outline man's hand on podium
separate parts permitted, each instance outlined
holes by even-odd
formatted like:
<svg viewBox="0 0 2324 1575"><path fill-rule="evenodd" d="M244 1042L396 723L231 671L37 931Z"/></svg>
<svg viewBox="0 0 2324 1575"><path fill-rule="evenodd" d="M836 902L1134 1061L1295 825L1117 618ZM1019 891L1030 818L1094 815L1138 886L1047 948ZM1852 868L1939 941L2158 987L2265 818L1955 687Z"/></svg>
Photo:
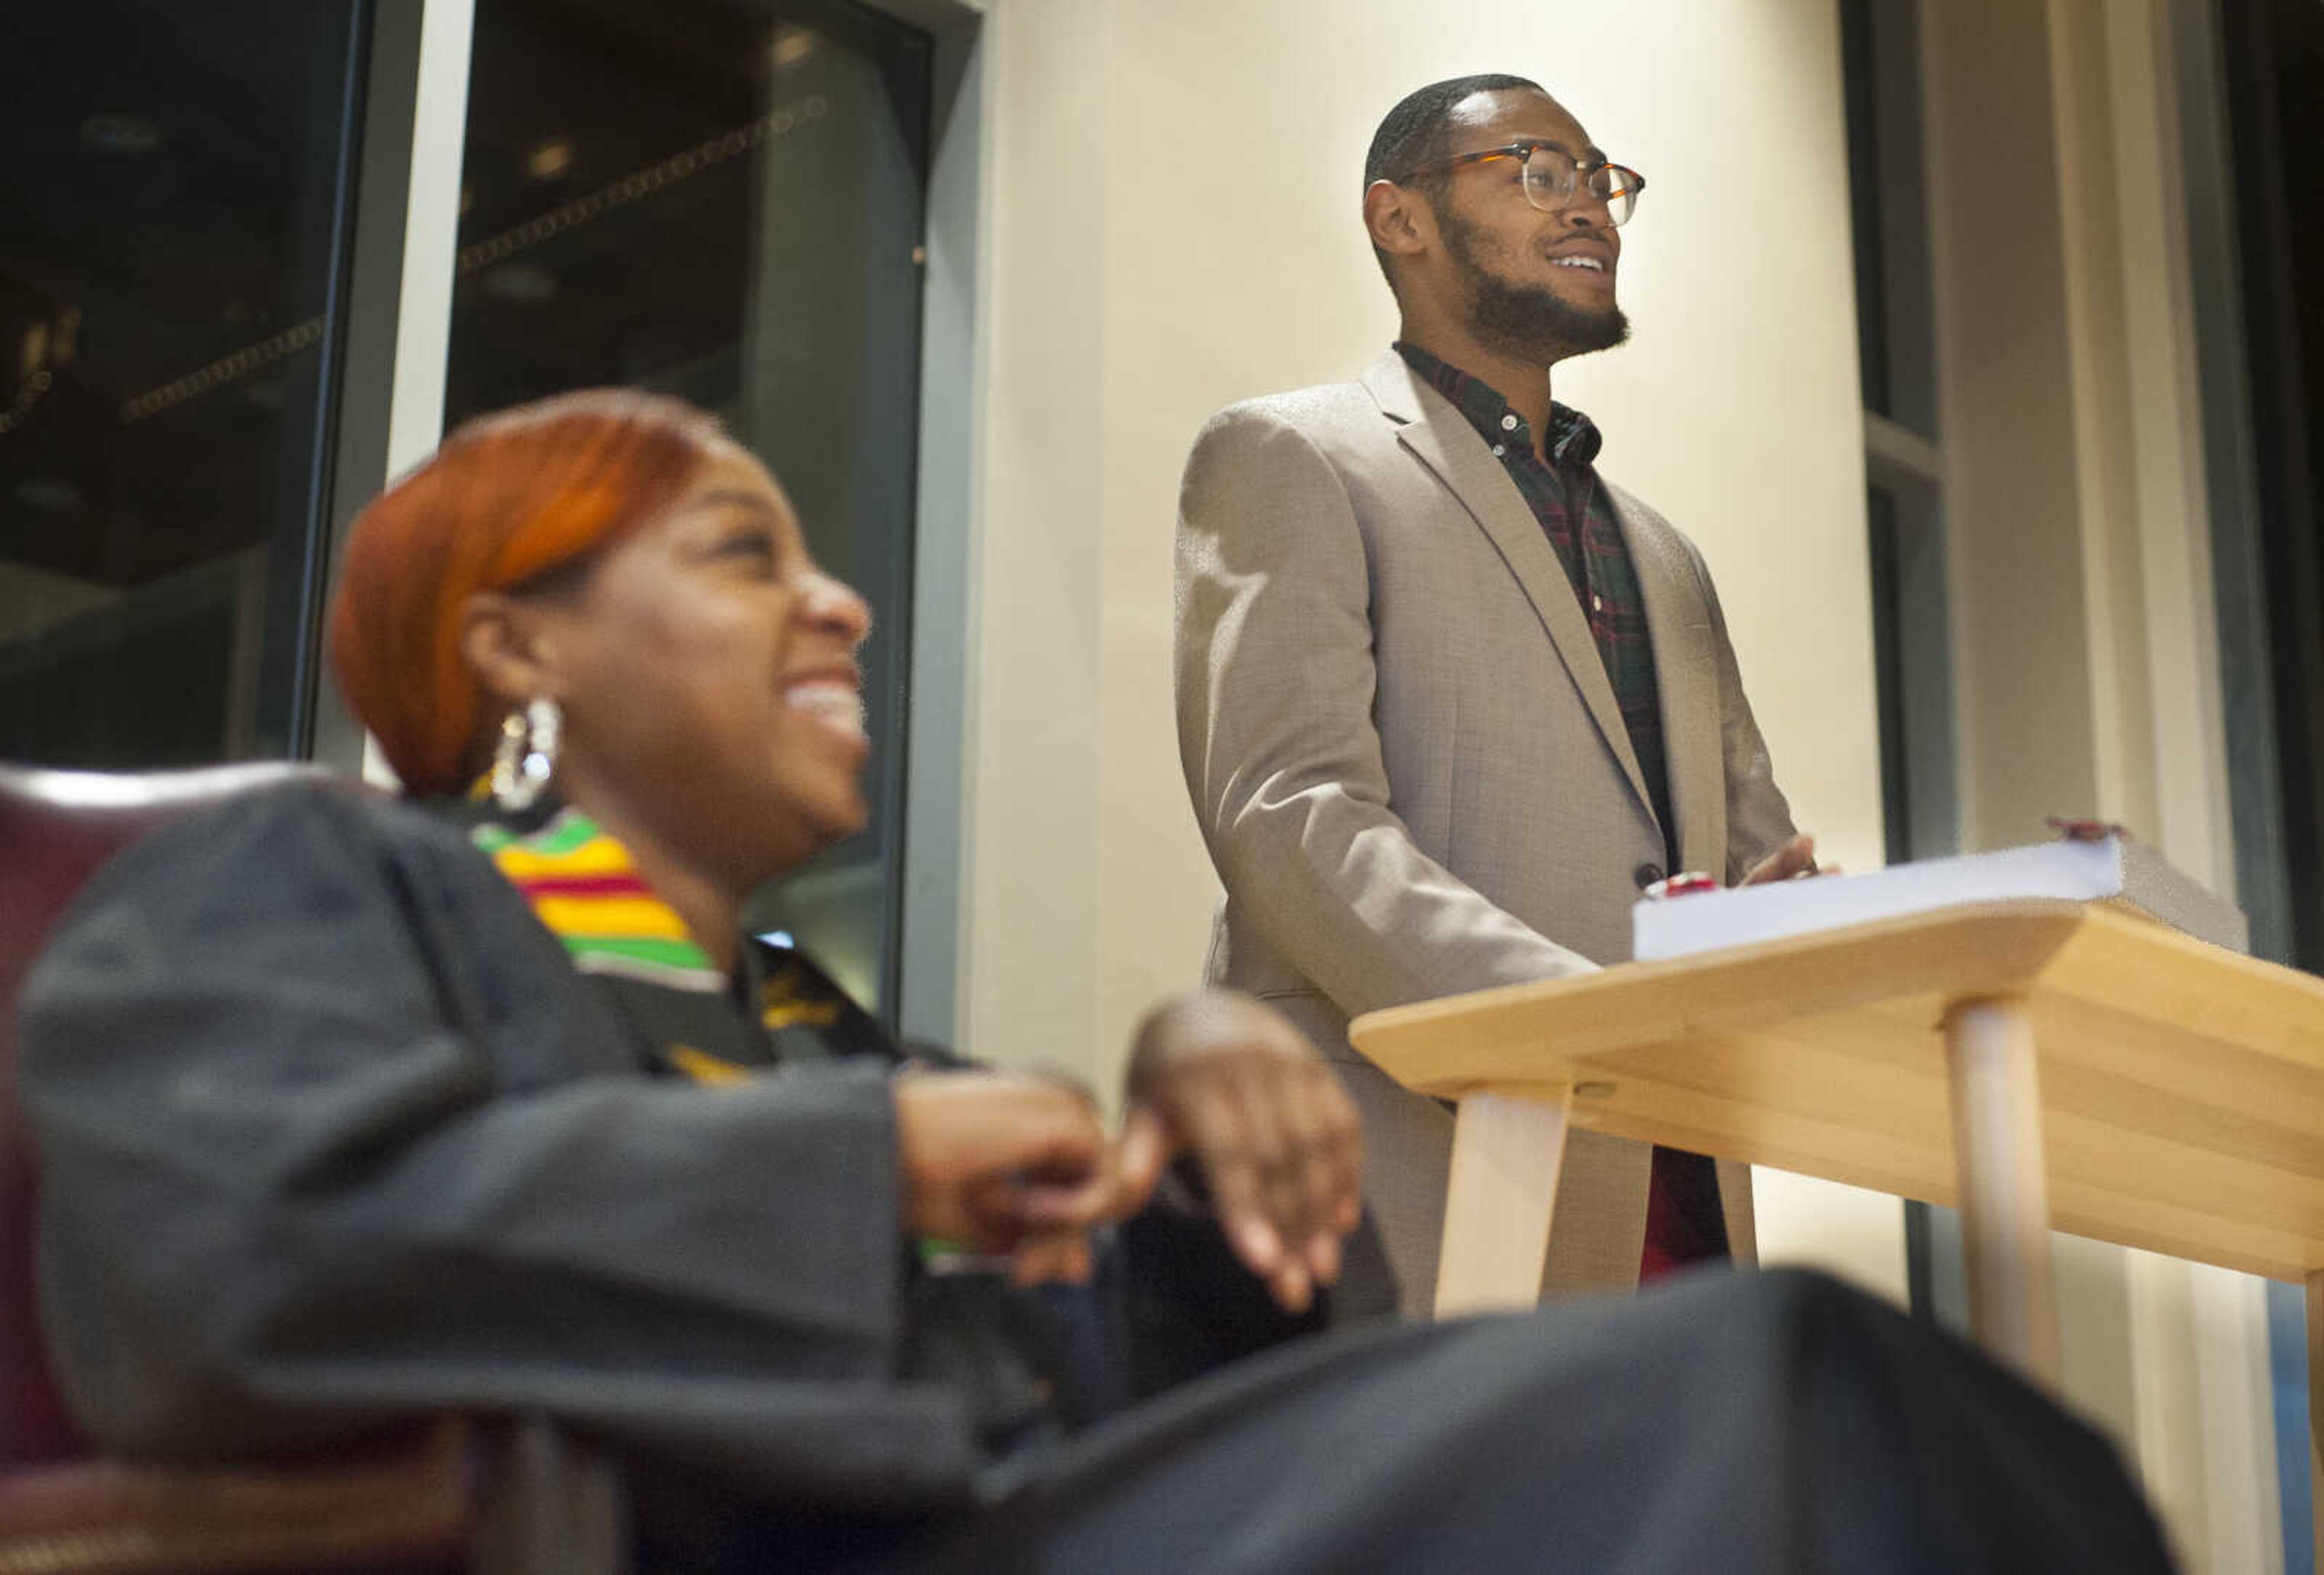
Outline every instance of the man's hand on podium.
<svg viewBox="0 0 2324 1575"><path fill-rule="evenodd" d="M1741 884L1747 886L1824 874L1840 873L1838 864L1819 866L1814 857L1814 839L1812 834L1797 834L1759 861L1745 877Z"/></svg>

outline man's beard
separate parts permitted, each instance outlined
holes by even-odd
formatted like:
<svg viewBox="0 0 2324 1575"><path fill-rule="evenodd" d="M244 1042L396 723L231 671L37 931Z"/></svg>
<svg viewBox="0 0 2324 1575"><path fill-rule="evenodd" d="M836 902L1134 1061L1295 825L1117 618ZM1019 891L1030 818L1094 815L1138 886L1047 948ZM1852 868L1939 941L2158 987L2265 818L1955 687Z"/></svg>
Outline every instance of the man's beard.
<svg viewBox="0 0 2324 1575"><path fill-rule="evenodd" d="M1488 267L1480 256L1480 226L1458 216L1439 214L1439 226L1452 257L1461 270L1469 299L1469 326L1480 339L1545 365L1572 355L1609 349L1626 342L1630 327L1625 314L1611 301L1600 309L1583 308L1565 299L1545 286L1512 283Z"/></svg>

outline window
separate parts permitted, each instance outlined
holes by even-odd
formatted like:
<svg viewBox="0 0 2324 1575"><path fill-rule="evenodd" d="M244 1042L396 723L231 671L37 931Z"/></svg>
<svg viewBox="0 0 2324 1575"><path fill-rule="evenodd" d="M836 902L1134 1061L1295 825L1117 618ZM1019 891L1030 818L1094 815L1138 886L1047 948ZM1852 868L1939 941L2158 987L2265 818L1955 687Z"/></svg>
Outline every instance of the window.
<svg viewBox="0 0 2324 1575"><path fill-rule="evenodd" d="M1868 478L1867 514L1876 661L1886 860L1890 864L1957 852L1959 840L1940 438L1919 78L1917 0L1840 0ZM1967 1312L1958 1215L1909 1201L1904 1205L1911 1301L1916 1313L1963 1329Z"/></svg>
<svg viewBox="0 0 2324 1575"><path fill-rule="evenodd" d="M309 0L244 0L226 21L208 8L80 0L14 9L0 66L0 143L11 152L10 198L0 206L0 759L61 765L136 767L303 753L312 713L322 492L328 474L335 357L361 53L356 5Z"/></svg>
<svg viewBox="0 0 2324 1575"><path fill-rule="evenodd" d="M1877 673L1886 859L1890 863L1955 852L1958 843L1939 435L1914 0L1840 0L1868 475L1868 522Z"/></svg>
<svg viewBox="0 0 2324 1575"><path fill-rule="evenodd" d="M447 390L447 422L575 387L621 383L677 393L709 409L782 480L819 560L864 593L879 620L862 655L873 757L872 827L754 902L751 922L807 945L858 999L893 1013L896 988L920 311L921 226L927 152L930 58L927 36L839 0L789 0L648 8L622 0L480 0L476 7Z"/></svg>

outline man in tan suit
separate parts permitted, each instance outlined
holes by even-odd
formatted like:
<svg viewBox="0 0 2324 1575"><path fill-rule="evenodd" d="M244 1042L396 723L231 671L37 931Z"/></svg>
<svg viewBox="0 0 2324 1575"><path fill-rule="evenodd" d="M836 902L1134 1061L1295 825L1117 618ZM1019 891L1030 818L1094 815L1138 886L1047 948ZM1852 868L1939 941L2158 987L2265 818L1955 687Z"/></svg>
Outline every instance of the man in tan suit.
<svg viewBox="0 0 2324 1575"><path fill-rule="evenodd" d="M1596 474L1597 429L1550 395L1554 364L1628 336L1616 299L1620 234L1644 180L1604 158L1571 115L1533 82L1498 75L1439 83L1409 96L1382 123L1365 165L1364 221L1401 311L1400 339L1358 380L1247 401L1214 416L1198 438L1185 476L1178 546L1176 675L1181 752L1196 813L1227 893L1209 972L1286 1011L1339 1065L1366 1119L1370 1196L1411 1312L1425 1312L1433 1291L1452 1123L1445 1108L1404 1090L1348 1046L1347 1020L1376 1008L1577 972L1628 957L1630 905L1670 870L1705 870L1729 882L1783 878L1813 869L1811 840L1796 834L1748 704L1709 573L1693 546L1652 510ZM1752 1249L1748 1170L1582 1131L1567 1150L1545 1288L1627 1288L1641 1272Z"/></svg>

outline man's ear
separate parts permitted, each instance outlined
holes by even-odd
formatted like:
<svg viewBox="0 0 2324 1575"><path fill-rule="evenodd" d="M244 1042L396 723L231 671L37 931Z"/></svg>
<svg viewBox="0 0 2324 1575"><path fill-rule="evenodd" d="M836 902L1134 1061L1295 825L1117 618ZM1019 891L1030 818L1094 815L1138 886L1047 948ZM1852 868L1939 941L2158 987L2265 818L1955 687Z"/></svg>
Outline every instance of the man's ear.
<svg viewBox="0 0 2324 1575"><path fill-rule="evenodd" d="M1392 256L1411 257L1427 250L1434 235L1434 216L1427 212L1422 193L1385 180L1372 181L1364 193L1361 210L1373 246Z"/></svg>
<svg viewBox="0 0 2324 1575"><path fill-rule="evenodd" d="M510 707L540 697L557 697L560 691L556 642L543 608L490 590L472 594L462 609L459 639L462 656L488 695Z"/></svg>

